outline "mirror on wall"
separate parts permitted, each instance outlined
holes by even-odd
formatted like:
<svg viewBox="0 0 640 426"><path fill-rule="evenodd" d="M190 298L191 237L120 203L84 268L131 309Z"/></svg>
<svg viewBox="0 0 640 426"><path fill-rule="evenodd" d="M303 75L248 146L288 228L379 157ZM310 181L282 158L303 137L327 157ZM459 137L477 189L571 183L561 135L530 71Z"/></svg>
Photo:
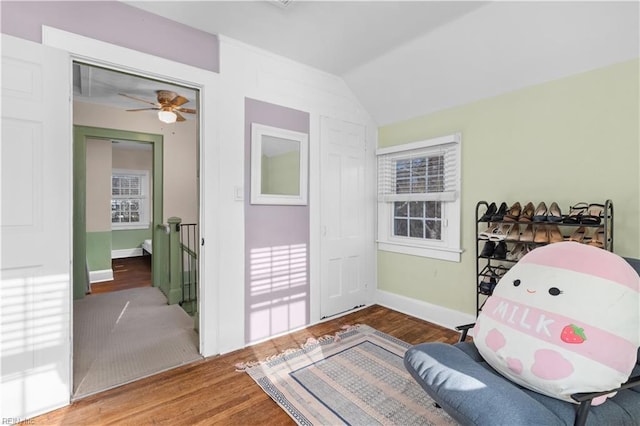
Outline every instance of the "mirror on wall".
<svg viewBox="0 0 640 426"><path fill-rule="evenodd" d="M252 123L251 156L251 204L302 205L307 205L308 134Z"/></svg>

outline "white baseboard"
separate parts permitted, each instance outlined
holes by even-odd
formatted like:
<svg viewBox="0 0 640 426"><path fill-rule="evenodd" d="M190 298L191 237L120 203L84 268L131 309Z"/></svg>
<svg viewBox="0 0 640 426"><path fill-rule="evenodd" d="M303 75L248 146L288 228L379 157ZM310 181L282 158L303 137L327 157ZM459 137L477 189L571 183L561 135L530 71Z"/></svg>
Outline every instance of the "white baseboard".
<svg viewBox="0 0 640 426"><path fill-rule="evenodd" d="M454 330L456 326L475 322L476 317L473 315L454 310L404 296L380 290L376 290L376 303L387 308L410 315L429 322Z"/></svg>
<svg viewBox="0 0 640 426"><path fill-rule="evenodd" d="M89 274L90 283L95 283L100 282L111 281L114 279L113 276L113 270L111 269L106 269L108 270L104 270L90 271Z"/></svg>
<svg viewBox="0 0 640 426"><path fill-rule="evenodd" d="M143 252L142 248L138 247L138 248L112 250L111 254L111 258L114 259L122 258L135 257L142 256Z"/></svg>

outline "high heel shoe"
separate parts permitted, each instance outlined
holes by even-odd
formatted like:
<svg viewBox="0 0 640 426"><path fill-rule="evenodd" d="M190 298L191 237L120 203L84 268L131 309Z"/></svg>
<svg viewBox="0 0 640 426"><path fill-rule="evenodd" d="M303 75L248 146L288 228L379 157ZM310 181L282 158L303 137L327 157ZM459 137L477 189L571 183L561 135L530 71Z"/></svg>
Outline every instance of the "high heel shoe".
<svg viewBox="0 0 640 426"><path fill-rule="evenodd" d="M499 228L495 229L493 233L489 235L489 240L492 241L500 241L504 240L509 232L510 228L510 225L506 224L502 224Z"/></svg>
<svg viewBox="0 0 640 426"><path fill-rule="evenodd" d="M538 225L535 230L534 237L534 242L539 243L548 243L549 241L549 236L547 227L545 226Z"/></svg>
<svg viewBox="0 0 640 426"><path fill-rule="evenodd" d="M518 261L522 256L526 249L525 248L525 244L523 243L516 243L510 252L506 255L506 260L513 261Z"/></svg>
<svg viewBox="0 0 640 426"><path fill-rule="evenodd" d="M600 224L602 216L604 212L604 205L600 204L589 204L586 210L582 215L580 219L580 224L587 224L596 225Z"/></svg>
<svg viewBox="0 0 640 426"><path fill-rule="evenodd" d="M491 235L493 235L499 230L500 226L501 225L489 223L487 229L484 231L479 233L478 238L482 240L486 240L490 239Z"/></svg>
<svg viewBox="0 0 640 426"><path fill-rule="evenodd" d="M534 213L533 216L533 220L534 222L538 222L547 221L548 214L548 210L546 205L545 202L540 202L536 208Z"/></svg>
<svg viewBox="0 0 640 426"><path fill-rule="evenodd" d="M530 224L526 226L525 230L521 233L520 237L520 241L525 242L533 242L534 240L534 233L533 226L534 225Z"/></svg>
<svg viewBox="0 0 640 426"><path fill-rule="evenodd" d="M515 223L511 228L507 235L506 240L509 241L519 241L520 239L520 229L519 224Z"/></svg>
<svg viewBox="0 0 640 426"><path fill-rule="evenodd" d="M483 257L492 257L494 253L496 246L495 242L491 241L487 241L484 246L481 252L480 256Z"/></svg>
<svg viewBox="0 0 640 426"><path fill-rule="evenodd" d="M560 209L557 203L553 202L550 206L548 210L547 221L554 222L562 222L562 214Z"/></svg>
<svg viewBox="0 0 640 426"><path fill-rule="evenodd" d="M570 207L570 213L563 219L563 223L576 224L580 223L581 218L583 214L587 211L588 205L584 201Z"/></svg>
<svg viewBox="0 0 640 426"><path fill-rule="evenodd" d="M599 226L596 230L588 243L588 245L589 245L604 249L606 240L605 235L604 226Z"/></svg>
<svg viewBox="0 0 640 426"><path fill-rule="evenodd" d="M519 202L515 202L511 207L504 216L503 220L505 221L516 222L518 221L520 214L522 210L521 206Z"/></svg>
<svg viewBox="0 0 640 426"><path fill-rule="evenodd" d="M478 220L481 222L488 222L490 221L492 216L496 214L497 210L497 206L493 201L488 207L486 211L483 216Z"/></svg>
<svg viewBox="0 0 640 426"><path fill-rule="evenodd" d="M496 213L491 217L491 221L493 222L502 221L507 211L508 205L504 202L502 202Z"/></svg>
<svg viewBox="0 0 640 426"><path fill-rule="evenodd" d="M533 218L535 209L533 204L529 201L525 206L521 213L519 218L518 221L523 222L531 222Z"/></svg>
<svg viewBox="0 0 640 426"><path fill-rule="evenodd" d="M504 241L500 241L496 246L493 254L493 258L500 260L502 260L506 259L507 251L507 247L505 242Z"/></svg>
<svg viewBox="0 0 640 426"><path fill-rule="evenodd" d="M564 241L564 238L558 226L558 225L553 224L555 225L550 225L548 228L549 242L551 243L555 243Z"/></svg>
<svg viewBox="0 0 640 426"><path fill-rule="evenodd" d="M574 241L580 243L582 243L584 240L586 229L585 227L580 226L573 232L569 238L570 241Z"/></svg>

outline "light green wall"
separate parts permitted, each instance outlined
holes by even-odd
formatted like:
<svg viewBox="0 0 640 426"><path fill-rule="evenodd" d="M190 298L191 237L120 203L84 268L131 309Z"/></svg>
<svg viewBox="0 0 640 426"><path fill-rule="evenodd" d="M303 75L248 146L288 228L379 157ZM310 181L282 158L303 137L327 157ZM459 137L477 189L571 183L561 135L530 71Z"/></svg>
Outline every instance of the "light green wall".
<svg viewBox="0 0 640 426"><path fill-rule="evenodd" d="M614 251L620 255L640 258L640 157L639 60L636 59L546 83L379 128L379 147L386 147L458 132L462 133L462 246L465 251L460 264L378 251L378 289L387 291L472 314L475 308L475 205L480 200L515 202L557 201L565 213L569 205L580 201L599 202L611 199L614 205Z"/></svg>
<svg viewBox="0 0 640 426"><path fill-rule="evenodd" d="M267 194L290 195L300 195L300 153L296 151L269 157L262 155L262 191Z"/></svg>
<svg viewBox="0 0 640 426"><path fill-rule="evenodd" d="M111 248L112 250L111 231L105 232L86 232L86 256L90 272L91 271L97 271L111 269Z"/></svg>
<svg viewBox="0 0 640 426"><path fill-rule="evenodd" d="M152 232L150 227L146 229L132 230L115 230L110 233L112 240L112 249L114 250L136 248L141 247L141 246L145 239L152 239Z"/></svg>

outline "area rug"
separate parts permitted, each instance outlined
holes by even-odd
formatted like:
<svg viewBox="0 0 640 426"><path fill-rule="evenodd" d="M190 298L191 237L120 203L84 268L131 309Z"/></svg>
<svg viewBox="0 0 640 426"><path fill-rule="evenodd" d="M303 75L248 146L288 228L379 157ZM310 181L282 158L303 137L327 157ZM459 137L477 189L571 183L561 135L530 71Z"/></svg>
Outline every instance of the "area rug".
<svg viewBox="0 0 640 426"><path fill-rule="evenodd" d="M358 325L332 336L317 340L311 339L300 349L289 351L254 365L238 364L237 368L245 370L268 395L300 425L373 425L377 424L400 425L446 425L457 423L441 409L434 407L434 402L412 378L403 366L403 355L410 345L400 340L365 325Z"/></svg>

